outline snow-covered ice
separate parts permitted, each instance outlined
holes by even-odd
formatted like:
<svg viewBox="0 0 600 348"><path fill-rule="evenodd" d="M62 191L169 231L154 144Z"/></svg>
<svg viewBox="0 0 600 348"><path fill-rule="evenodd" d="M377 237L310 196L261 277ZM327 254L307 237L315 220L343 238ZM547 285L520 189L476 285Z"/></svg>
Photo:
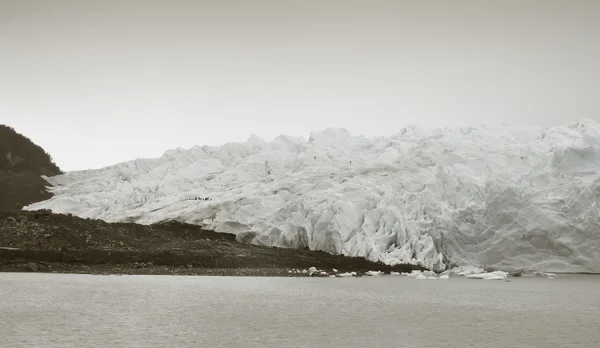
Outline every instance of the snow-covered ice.
<svg viewBox="0 0 600 348"><path fill-rule="evenodd" d="M49 200L28 206L28 210L45 209L109 221L129 221L147 224L173 219L222 232L235 233L239 241L257 244L310 249L361 257L390 264L413 263L439 272L451 265L473 265L507 270L526 269L556 272L600 272L600 125L589 119L577 123L545 129L510 126L431 129L407 126L394 136L369 138L352 135L341 129L330 129L312 133L308 139L281 136L268 143L255 136L242 143L230 143L219 147L199 146L186 150L170 150L158 159L140 159L97 170L76 171L48 179L55 196Z"/></svg>

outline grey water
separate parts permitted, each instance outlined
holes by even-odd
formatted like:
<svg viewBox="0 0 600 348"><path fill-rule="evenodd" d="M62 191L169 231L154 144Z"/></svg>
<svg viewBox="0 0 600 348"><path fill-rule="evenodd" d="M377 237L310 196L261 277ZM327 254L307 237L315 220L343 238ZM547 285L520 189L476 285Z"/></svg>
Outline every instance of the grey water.
<svg viewBox="0 0 600 348"><path fill-rule="evenodd" d="M143 276L106 276L50 274L0 273L0 347L7 347L304 347L446 347L544 347L600 347L600 277L579 275L561 276L556 279L526 277L505 281L470 280L458 277L447 280L420 280L391 276L325 279L303 278Z"/></svg>

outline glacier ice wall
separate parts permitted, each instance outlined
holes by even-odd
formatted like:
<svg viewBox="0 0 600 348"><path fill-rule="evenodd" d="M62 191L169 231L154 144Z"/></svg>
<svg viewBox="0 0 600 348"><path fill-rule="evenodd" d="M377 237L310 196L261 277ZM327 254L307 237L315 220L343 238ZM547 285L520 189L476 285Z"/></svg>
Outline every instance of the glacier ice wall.
<svg viewBox="0 0 600 348"><path fill-rule="evenodd" d="M55 196L49 200L28 206L28 210L45 209L111 221L131 221L146 224L172 219L199 225L218 231L236 233L239 240L256 244L311 249L362 257L390 264L410 262L438 270L454 265L475 265L509 269L534 269L561 272L600 272L600 125L589 119L577 123L546 129L509 126L448 129L403 128L396 136L368 138L353 135L342 129L329 129L311 134L309 140L282 136L268 143L254 136L244 143L231 143L218 147L199 146L188 150L170 150L159 159L140 159L101 169L72 172L47 179Z"/></svg>

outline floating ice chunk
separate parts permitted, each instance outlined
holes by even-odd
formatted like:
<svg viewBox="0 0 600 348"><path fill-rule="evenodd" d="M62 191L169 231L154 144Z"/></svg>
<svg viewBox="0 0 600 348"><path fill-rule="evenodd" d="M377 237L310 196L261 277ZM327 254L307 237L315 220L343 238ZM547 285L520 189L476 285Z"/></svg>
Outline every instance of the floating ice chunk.
<svg viewBox="0 0 600 348"><path fill-rule="evenodd" d="M399 272L392 271L391 270L390 275L395 276L399 276L402 274Z"/></svg>
<svg viewBox="0 0 600 348"><path fill-rule="evenodd" d="M303 270L302 271L303 274L307 274L309 272L305 269Z"/></svg>
<svg viewBox="0 0 600 348"><path fill-rule="evenodd" d="M437 274L435 272L428 270L424 271L423 270L422 274L428 277L435 277Z"/></svg>
<svg viewBox="0 0 600 348"><path fill-rule="evenodd" d="M438 278L441 280L447 280L449 279L449 275L447 274L443 274Z"/></svg>
<svg viewBox="0 0 600 348"><path fill-rule="evenodd" d="M425 280L428 278L422 274L418 274L415 278L415 279L420 280Z"/></svg>
<svg viewBox="0 0 600 348"><path fill-rule="evenodd" d="M383 272L379 271L367 271L365 274L365 275L370 276L378 276L383 274Z"/></svg>
<svg viewBox="0 0 600 348"><path fill-rule="evenodd" d="M340 277L351 277L355 276L351 273L347 272L343 273L339 273L335 276Z"/></svg>
<svg viewBox="0 0 600 348"><path fill-rule="evenodd" d="M329 278L334 278L337 276L335 275L330 275Z"/></svg>
<svg viewBox="0 0 600 348"><path fill-rule="evenodd" d="M320 271L319 274L321 276L327 276L327 273L323 271Z"/></svg>
<svg viewBox="0 0 600 348"><path fill-rule="evenodd" d="M508 276L508 272L500 271L494 271L492 272L488 272L494 275L499 276L505 278L509 277Z"/></svg>
<svg viewBox="0 0 600 348"><path fill-rule="evenodd" d="M475 279L494 280L502 280L507 279L507 273L505 272L499 271L496 271L492 272L475 274L471 274L466 276L467 279Z"/></svg>
<svg viewBox="0 0 600 348"><path fill-rule="evenodd" d="M422 276L423 275L421 271L417 270L413 270L409 275L408 273L408 277L415 278L419 276Z"/></svg>
<svg viewBox="0 0 600 348"><path fill-rule="evenodd" d="M505 280L506 278L499 276L494 275L484 278L484 280Z"/></svg>
<svg viewBox="0 0 600 348"><path fill-rule="evenodd" d="M351 274L351 275L355 277L357 276L357 273L353 271L349 273Z"/></svg>
<svg viewBox="0 0 600 348"><path fill-rule="evenodd" d="M431 276L426 278L429 280L436 280L439 278L437 277L433 277L435 276L431 277Z"/></svg>
<svg viewBox="0 0 600 348"><path fill-rule="evenodd" d="M338 273L338 270L334 268L331 270L335 273Z"/></svg>
<svg viewBox="0 0 600 348"><path fill-rule="evenodd" d="M308 271L309 276L313 276L312 275L319 272L319 270L315 267L310 267Z"/></svg>
<svg viewBox="0 0 600 348"><path fill-rule="evenodd" d="M535 271L537 272L533 272L534 277L535 276L544 277L556 277L556 274L554 273L545 272L539 271Z"/></svg>
<svg viewBox="0 0 600 348"><path fill-rule="evenodd" d="M467 276L473 274L481 274L486 272L483 268L474 266L458 266L460 267L456 267L449 271L450 274L455 274L459 276Z"/></svg>

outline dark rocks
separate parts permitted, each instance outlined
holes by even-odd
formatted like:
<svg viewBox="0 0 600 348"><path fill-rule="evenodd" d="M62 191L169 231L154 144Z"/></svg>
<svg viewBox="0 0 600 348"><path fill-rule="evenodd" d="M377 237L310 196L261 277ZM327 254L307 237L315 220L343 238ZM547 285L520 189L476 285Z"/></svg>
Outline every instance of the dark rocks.
<svg viewBox="0 0 600 348"><path fill-rule="evenodd" d="M33 262L29 262L27 266L27 269L32 272L36 272L39 271L39 268L37 264Z"/></svg>
<svg viewBox="0 0 600 348"><path fill-rule="evenodd" d="M26 217L22 215L17 218L17 219L20 223L24 223L28 221L27 217Z"/></svg>
<svg viewBox="0 0 600 348"><path fill-rule="evenodd" d="M351 269L360 273L372 269L380 269L385 272L394 271L409 272L417 267L408 265L390 266L373 263L361 258L354 258L307 250L287 249L243 244L235 241L236 235L223 234L205 230L198 226L174 222L170 222L144 226L131 223L109 223L72 217L62 214L51 214L37 220L33 218L36 212L20 211L0 211L0 247L18 248L19 252L0 250L0 261L15 266L1 266L0 270L47 271L41 265L43 261L52 262L52 271L71 272L97 273L101 270L114 270L121 273L125 269L134 274L162 273L166 274L177 271L185 273L205 272L210 269L226 269L226 273L237 274L243 269L248 270L249 274L257 274L259 268L267 269L266 274L272 274L271 269L284 269L286 274L290 268L306 269L314 265L320 270L311 276L320 277L330 276L325 270L337 269L341 271ZM252 238L252 232L246 234L247 242ZM23 216L22 223L17 222L17 216ZM84 268L86 264L92 267L89 271Z"/></svg>
<svg viewBox="0 0 600 348"><path fill-rule="evenodd" d="M48 216L51 214L52 214L52 210L48 209L42 209L34 212L34 218L38 218Z"/></svg>

